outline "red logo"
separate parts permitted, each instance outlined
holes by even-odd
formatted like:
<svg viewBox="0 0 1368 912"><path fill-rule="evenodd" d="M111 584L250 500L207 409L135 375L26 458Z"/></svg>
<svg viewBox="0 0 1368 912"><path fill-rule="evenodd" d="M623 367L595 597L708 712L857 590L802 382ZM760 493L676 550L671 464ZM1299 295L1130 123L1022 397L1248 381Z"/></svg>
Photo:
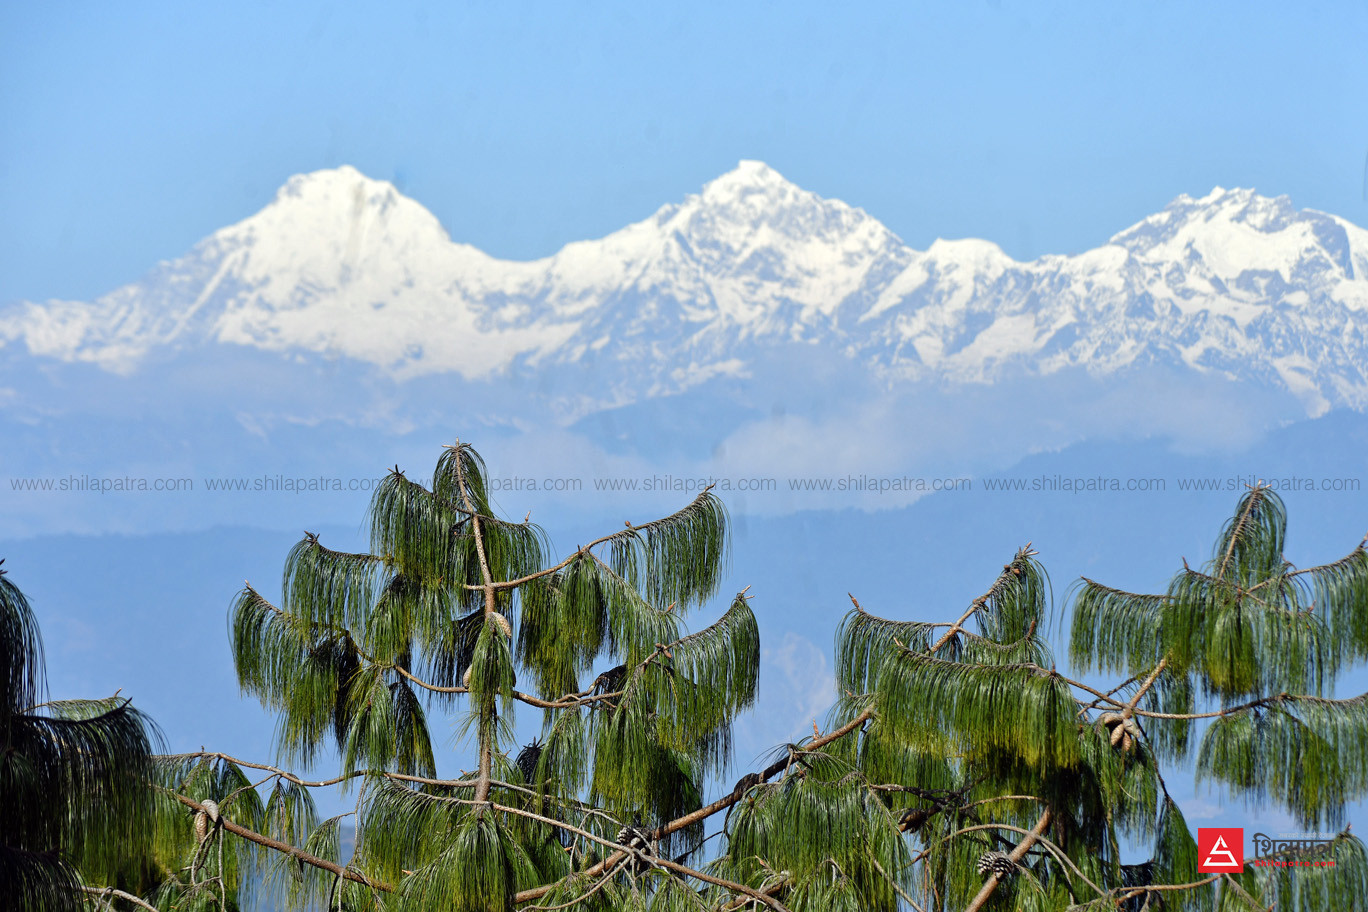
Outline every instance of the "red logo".
<svg viewBox="0 0 1368 912"><path fill-rule="evenodd" d="M1204 873L1240 873L1244 868L1243 845L1243 828L1199 828L1197 842L1199 863L1198 871Z"/></svg>

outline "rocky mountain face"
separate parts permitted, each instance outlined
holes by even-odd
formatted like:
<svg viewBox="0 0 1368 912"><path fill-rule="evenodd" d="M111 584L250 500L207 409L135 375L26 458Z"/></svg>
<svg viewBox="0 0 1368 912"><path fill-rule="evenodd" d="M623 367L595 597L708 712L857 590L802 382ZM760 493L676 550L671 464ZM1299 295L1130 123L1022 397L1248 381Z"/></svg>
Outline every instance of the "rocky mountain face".
<svg viewBox="0 0 1368 912"><path fill-rule="evenodd" d="M174 353L224 346L334 359L405 382L420 376L454 374L476 383L525 372L591 371L601 403L619 404L683 390L717 377L745 377L770 352L808 345L893 387L920 380L968 386L1077 368L1101 376L1152 364L1286 389L1314 415L1336 406L1368 408L1368 231L1332 215L1294 208L1288 198L1218 188L1198 200L1185 196L1087 253L1016 262L987 240L939 241L915 251L865 211L803 191L760 162L745 161L695 194L603 239L571 243L551 257L529 262L502 261L450 239L433 214L389 185L346 167L296 176L259 212L204 239L182 258L159 264L141 280L89 302L22 302L0 309L0 346L45 360L89 363L116 374L136 374Z"/></svg>

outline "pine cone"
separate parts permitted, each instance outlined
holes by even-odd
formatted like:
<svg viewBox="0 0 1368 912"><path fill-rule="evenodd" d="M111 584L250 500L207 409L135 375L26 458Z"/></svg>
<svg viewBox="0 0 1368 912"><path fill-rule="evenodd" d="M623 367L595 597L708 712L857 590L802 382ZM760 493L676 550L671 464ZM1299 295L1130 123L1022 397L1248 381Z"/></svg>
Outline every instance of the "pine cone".
<svg viewBox="0 0 1368 912"><path fill-rule="evenodd" d="M1119 748L1128 753L1133 750L1140 740L1140 723L1130 716L1125 716L1117 712L1103 712L1096 720L1106 725L1112 747Z"/></svg>
<svg viewBox="0 0 1368 912"><path fill-rule="evenodd" d="M643 859L655 854L655 848L652 842L650 832L641 826L629 825L621 828L618 832L616 841L625 848L636 856L631 865L631 870L635 873L639 874L650 868L650 863Z"/></svg>
<svg viewBox="0 0 1368 912"><path fill-rule="evenodd" d="M652 854L650 834L642 828L629 825L621 828L618 832L616 842L632 851L647 855Z"/></svg>
<svg viewBox="0 0 1368 912"><path fill-rule="evenodd" d="M986 876L990 874L996 875L1000 878L1006 878L1012 876L1017 871L1017 863L1013 861L1007 853L1000 851L990 851L979 857L977 864L977 871L980 876Z"/></svg>
<svg viewBox="0 0 1368 912"><path fill-rule="evenodd" d="M1139 726L1132 717L1125 717L1121 714L1113 712L1108 712L1101 715L1098 721L1108 729L1111 747L1117 747L1126 752L1131 751L1140 738L1141 734Z"/></svg>
<svg viewBox="0 0 1368 912"><path fill-rule="evenodd" d="M494 612L492 616L506 638L511 638L512 631L510 622L501 614Z"/></svg>
<svg viewBox="0 0 1368 912"><path fill-rule="evenodd" d="M205 799L202 803L203 810L196 812L194 819L194 831L198 842L203 842L217 823L219 819L219 809L217 803L211 799Z"/></svg>

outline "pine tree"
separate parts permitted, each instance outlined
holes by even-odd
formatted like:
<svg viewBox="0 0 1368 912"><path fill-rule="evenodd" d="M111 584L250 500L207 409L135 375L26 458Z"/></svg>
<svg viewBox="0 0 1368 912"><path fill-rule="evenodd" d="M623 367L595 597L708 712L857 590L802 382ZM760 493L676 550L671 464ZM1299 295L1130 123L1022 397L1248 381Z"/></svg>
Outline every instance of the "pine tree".
<svg viewBox="0 0 1368 912"><path fill-rule="evenodd" d="M1272 799L1309 828L1342 825L1345 803L1368 794L1368 696L1338 701L1325 695L1341 667L1368 654L1368 555L1362 545L1335 563L1298 571L1283 556L1287 516L1275 491L1257 486L1243 497L1202 571L1183 566L1162 596L1126 593L1085 579L1074 590L1070 660L1077 669L1126 676L1105 692L1059 673L1042 634L1049 626L1049 581L1028 545L1017 553L984 595L951 625L885 621L854 607L837 637L842 719L870 719L862 735L830 751L848 772L847 787L884 794L899 831L914 836L914 865L897 867L910 848L878 859L884 871L901 871L908 904L927 909L1222 909L1332 910L1357 908L1368 893L1368 863L1361 842L1344 831L1324 851L1335 867L1247 867L1241 876L1199 874L1194 839L1162 776L1161 764L1190 758L1198 724L1205 725L1195 751L1198 781L1217 780L1248 802ZM871 898L877 881L862 881L841 866L852 891ZM1123 863L1123 846L1151 846L1148 861Z"/></svg>
<svg viewBox="0 0 1368 912"><path fill-rule="evenodd" d="M241 685L278 715L279 766L202 753L162 759L164 849L192 855L156 898L159 906L211 901L265 868L282 891L336 908L475 910L963 910L1350 909L1368 893L1368 858L1346 830L1326 848L1335 868L1249 868L1241 876L1199 875L1194 839L1160 769L1195 757L1197 774L1252 802L1275 801L1310 828L1342 825L1345 803L1368 794L1368 696L1339 701L1328 696L1337 672L1368 654L1368 557L1362 545L1340 562L1299 571L1283 558L1286 516L1276 493L1257 487L1244 496L1202 571L1183 566L1164 595L1132 595L1086 580L1074 587L1070 664L1122 679L1107 691L1059 672L1046 640L1052 624L1050 582L1029 545L1017 552L979 598L945 622L885 620L854 604L836 634L840 697L823 733L777 749L772 762L725 785L732 721L755 700L759 629L743 591L712 625L688 634L683 618L717 592L728 555L726 511L709 490L671 517L614 531L554 562L539 528L498 518L488 501L485 466L467 444L446 448L427 487L394 469L372 499L368 553L334 552L308 533L287 557L279 606L248 586L232 606L232 648ZM454 714L470 768L456 779L437 778L429 711ZM330 785L357 790L356 820L317 820L309 790ZM308 783L284 767L311 763L332 748L342 761L336 778ZM540 713L540 736L515 744L514 711ZM338 854L343 823L359 834L354 856ZM1123 860L1146 847L1146 861Z"/></svg>
<svg viewBox="0 0 1368 912"><path fill-rule="evenodd" d="M139 873L128 871L128 861L144 848L153 818L153 798L149 786L153 747L159 737L154 726L124 699L43 701L46 679L40 631L28 600L0 567L0 908L33 912L83 909L92 896L111 898L122 893L112 886L96 891L89 883L115 884Z"/></svg>
<svg viewBox="0 0 1368 912"><path fill-rule="evenodd" d="M599 902L623 903L630 894L647 895L660 872L678 869L704 839L703 819L662 832L662 826L699 810L706 776L722 772L730 756L732 719L754 700L759 656L758 628L743 593L710 627L688 634L684 617L716 593L728 554L725 510L709 491L664 520L626 526L550 563L545 535L535 524L506 522L490 508L484 463L467 444L446 447L427 488L394 469L372 498L369 553L341 553L308 533L287 558L279 607L248 586L232 607L232 649L242 686L278 714L279 763L309 763L331 746L342 758L338 782L362 785L357 854L343 867L336 853L341 820L315 821L308 785L282 769L199 754L167 759L161 775L196 814L212 799L223 833L260 836L234 842L242 872L260 864L268 842L297 845L321 866L278 852L275 861L306 890L351 907L368 907L374 889L400 908L510 909L516 900L544 896L553 905L582 891L596 868L614 873L613 883L594 887ZM473 749L473 769L458 780L438 781L428 713L432 707L456 713ZM541 736L526 746L512 743L514 711L520 706L542 715ZM269 799L242 787L252 766L276 773ZM204 891L181 882L182 896Z"/></svg>

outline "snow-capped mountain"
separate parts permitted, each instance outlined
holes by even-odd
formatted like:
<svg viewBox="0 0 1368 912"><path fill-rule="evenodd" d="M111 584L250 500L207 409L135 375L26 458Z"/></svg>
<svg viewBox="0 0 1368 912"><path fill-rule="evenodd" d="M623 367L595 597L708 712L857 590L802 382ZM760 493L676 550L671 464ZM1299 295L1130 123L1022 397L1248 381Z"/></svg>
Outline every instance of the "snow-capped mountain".
<svg viewBox="0 0 1368 912"><path fill-rule="evenodd" d="M1087 253L1017 262L984 240L937 241L925 251L913 250L866 212L795 187L763 163L746 161L684 200L600 240L572 243L551 257L531 262L506 262L451 240L433 215L394 188L347 167L295 176L261 212L211 235L184 256L93 302L19 303L0 312L0 347L23 345L33 355L129 374L173 352L220 345L353 359L400 380L449 372L477 382L523 366L593 369L605 401L622 402L683 389L719 375L743 375L770 349L795 344L816 346L871 371L885 384L922 380L978 384L1020 374L1051 374L1070 367L1107 375L1133 365L1156 364L1287 388L1315 414L1335 405L1368 406L1368 232L1342 219L1242 190L1217 189L1197 200L1186 196Z"/></svg>

